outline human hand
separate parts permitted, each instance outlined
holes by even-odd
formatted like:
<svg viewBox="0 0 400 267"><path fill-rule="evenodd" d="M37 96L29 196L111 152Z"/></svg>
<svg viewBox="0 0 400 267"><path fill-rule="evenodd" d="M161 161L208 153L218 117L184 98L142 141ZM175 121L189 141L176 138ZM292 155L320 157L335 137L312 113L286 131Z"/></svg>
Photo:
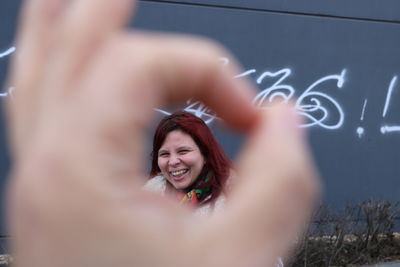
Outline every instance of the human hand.
<svg viewBox="0 0 400 267"><path fill-rule="evenodd" d="M28 0L24 7L18 41L19 57L14 59L10 81L16 88L13 101L8 105L9 133L14 162L9 193L9 220L17 266L43 267L66 266L254 266L273 264L278 256L283 255L308 219L318 190L318 183L302 134L296 126L296 116L289 106L279 106L267 112L258 112L251 104L253 88L246 80L231 79L238 71L234 63L222 68L216 59L228 52L209 40L190 37L158 34L124 30L123 26L131 16L134 0L71 0ZM143 147L145 131L154 114L152 108L189 99L198 98L218 113L228 124L248 132L248 140L238 165L238 175L243 178L233 192L226 210L204 222L195 221L186 209L169 200L141 190L146 156Z"/></svg>

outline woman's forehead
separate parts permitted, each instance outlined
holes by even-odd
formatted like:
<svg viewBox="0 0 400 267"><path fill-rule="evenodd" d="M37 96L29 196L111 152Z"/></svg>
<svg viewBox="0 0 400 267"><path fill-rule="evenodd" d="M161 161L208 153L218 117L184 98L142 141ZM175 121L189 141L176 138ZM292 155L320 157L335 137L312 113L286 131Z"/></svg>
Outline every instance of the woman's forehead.
<svg viewBox="0 0 400 267"><path fill-rule="evenodd" d="M174 130L170 132L169 132L160 148L161 149L171 147L175 147L194 146L198 147L197 146L195 142L191 136L185 132L181 130Z"/></svg>

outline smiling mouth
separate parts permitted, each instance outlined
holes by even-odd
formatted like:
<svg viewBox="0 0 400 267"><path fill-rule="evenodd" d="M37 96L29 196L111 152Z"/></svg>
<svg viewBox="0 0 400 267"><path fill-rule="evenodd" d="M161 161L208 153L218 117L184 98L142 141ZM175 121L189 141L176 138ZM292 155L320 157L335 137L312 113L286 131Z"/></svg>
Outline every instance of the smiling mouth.
<svg viewBox="0 0 400 267"><path fill-rule="evenodd" d="M183 175L187 173L189 170L190 169L183 169L185 170L173 171L169 173L175 178L179 178Z"/></svg>

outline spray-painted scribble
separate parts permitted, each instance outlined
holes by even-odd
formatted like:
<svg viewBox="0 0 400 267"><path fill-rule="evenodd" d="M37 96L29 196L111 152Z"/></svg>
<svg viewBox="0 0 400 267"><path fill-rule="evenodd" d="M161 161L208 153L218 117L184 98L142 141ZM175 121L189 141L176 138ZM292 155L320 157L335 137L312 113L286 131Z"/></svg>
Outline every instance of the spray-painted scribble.
<svg viewBox="0 0 400 267"><path fill-rule="evenodd" d="M394 125L396 126L383 125L380 129L381 133L384 134L395 132L400 132L400 126Z"/></svg>
<svg viewBox="0 0 400 267"><path fill-rule="evenodd" d="M16 51L16 48L14 47L10 47L10 48L2 52L0 52L0 58L2 58L10 55Z"/></svg>
<svg viewBox="0 0 400 267"><path fill-rule="evenodd" d="M328 75L315 82L303 92L297 100L295 106L299 114L304 116L309 120L300 127L304 127L319 126L323 128L332 130L340 128L343 124L344 120L344 113L342 108L338 102L332 97L326 93L316 90L317 86L322 84L331 80L337 80L337 88L342 88L345 81L346 69L343 69L339 75ZM260 74L256 79L256 84L260 86L266 81L273 79L275 79L272 85L263 89L257 94L253 100L253 104L259 108L266 108L270 102L279 100L286 103L293 98L296 90L292 85L290 85L284 82L292 74L292 70L289 68L284 68L277 71L266 71ZM235 76L235 78L243 77L257 72L257 69L250 69ZM224 65L226 65L230 62L228 58L220 58Z"/></svg>
<svg viewBox="0 0 400 267"><path fill-rule="evenodd" d="M343 125L345 117L344 111L338 101L326 92L327 89L342 89L345 83L347 70L343 68L340 74L332 74L324 76L313 83L295 100L295 105L296 111L307 119L300 127L312 127L316 126L329 130L337 130ZM257 72L256 68L250 68L240 73L233 75L233 79L239 79L247 76L251 76L259 87L263 87L253 100L253 104L258 108L268 108L269 104L274 101L280 101L284 103L294 99L296 93L296 89L288 83L289 78L292 73L292 69L288 68L284 68L272 71ZM202 103L191 99L186 102L186 105L183 109L203 119L205 123L210 124L218 119L217 114ZM386 116L389 109L393 91L397 83L398 76L394 76L389 85L383 110L382 117ZM380 129L381 133L384 134L395 132L400 132L400 125L391 125L383 124ZM16 47L11 47L6 50L0 52L0 58L6 57L12 54L16 51ZM6 92L0 93L0 97L12 97L13 93L14 87L9 87ZM365 99L362 109L360 121L364 121L368 100ZM359 125L355 131L360 139L365 133L365 129ZM230 63L229 58L222 57L218 59L224 67ZM171 114L171 112L161 109L155 108L154 110L165 115ZM333 88L331 81L335 82Z"/></svg>
<svg viewBox="0 0 400 267"><path fill-rule="evenodd" d="M6 50L1 52L0 50L0 58L4 58L10 55L16 51L16 49L15 47L11 47ZM13 87L9 87L6 92L1 92L0 94L0 98L8 97L12 96L12 93L14 89Z"/></svg>
<svg viewBox="0 0 400 267"><path fill-rule="evenodd" d="M360 138L364 135L365 131L363 127L358 127L356 131L359 138Z"/></svg>
<svg viewBox="0 0 400 267"><path fill-rule="evenodd" d="M193 114L202 119L203 119L206 124L211 124L214 120L218 118L215 113L209 108L199 101L188 100L186 103L188 105L182 109ZM154 110L165 115L169 115L172 113L170 112L156 108Z"/></svg>
<svg viewBox="0 0 400 267"><path fill-rule="evenodd" d="M154 107L154 111L156 111L164 115L171 115L172 113L161 109L155 108Z"/></svg>
<svg viewBox="0 0 400 267"><path fill-rule="evenodd" d="M239 78L244 77L256 72L256 69L251 69L249 70L248 70L244 72L234 76L234 78Z"/></svg>
<svg viewBox="0 0 400 267"><path fill-rule="evenodd" d="M191 113L204 120L206 124L209 124L213 122L217 117L214 111L213 111L202 103L198 101L189 100L187 103L188 105L183 109L186 111Z"/></svg>
<svg viewBox="0 0 400 267"><path fill-rule="evenodd" d="M328 75L316 81L303 92L297 100L295 106L298 113L304 116L309 120L299 127L319 126L326 129L332 130L340 128L344 121L344 114L343 110L337 101L332 97L326 93L317 90L317 87L331 80L337 80L336 84L337 88L342 88L345 80L346 68L338 75ZM253 104L259 108L267 108L269 103L277 100L286 103L294 97L296 89L285 82L292 72L291 68L284 68L276 71L263 71L256 79L256 83L261 87L264 83L273 79L272 84L260 91L253 100ZM209 124L217 118L214 113L200 102L190 102L184 109L202 118ZM239 78L251 75L258 72L256 69L252 68L236 75L232 78ZM227 66L230 62L229 58L222 57L217 60L221 61L223 66ZM168 114L168 112L158 109L158 111L164 114Z"/></svg>
<svg viewBox="0 0 400 267"><path fill-rule="evenodd" d="M315 82L303 92L297 100L295 106L298 113L308 118L308 122L304 123L301 127L319 126L323 128L331 130L340 128L344 120L344 113L341 107L337 101L326 93L317 90L317 87L331 80L337 80L336 84L337 88L342 88L345 80L346 71L345 69L338 75L329 75L320 79ZM263 72L257 77L256 82L259 86L269 79L274 78L275 80L272 85L260 91L253 100L253 104L259 108L267 108L269 103L273 101L279 100L286 103L295 96L295 88L288 84L284 84L284 81L291 75L292 71L288 67L275 72L267 71ZM218 117L211 110L198 101L193 102L189 100L184 110L190 112L203 119L208 124L214 121ZM233 77L238 78L250 75L256 72L256 69L250 69ZM223 58L219 60L225 65L229 63L229 59ZM156 110L164 114L170 114L163 110L158 109Z"/></svg>
<svg viewBox="0 0 400 267"><path fill-rule="evenodd" d="M323 128L332 130L340 128L343 124L344 120L344 114L343 110L337 101L333 98L327 94L319 91L315 91L314 89L321 84L331 80L337 80L336 84L337 88L342 88L345 81L346 69L343 69L340 75L329 75L320 79L314 83L303 92L297 100L295 106L299 113L308 118L311 121L301 126L304 127L309 127L317 125ZM331 114L326 106L327 105L333 106L333 111L337 113L337 119L329 120L331 115ZM308 104L306 104L306 100L310 100ZM323 103L327 104L324 106Z"/></svg>
<svg viewBox="0 0 400 267"><path fill-rule="evenodd" d="M392 94L392 93L397 81L397 76L394 76L391 81L389 86L385 103L383 112L382 117L385 117L388 109ZM396 132L400 132L400 125L382 125L380 129L381 133L384 134Z"/></svg>
<svg viewBox="0 0 400 267"><path fill-rule="evenodd" d="M8 88L6 92L4 92L0 93L0 98L5 97L12 97L13 95L14 87L9 87L11 88Z"/></svg>
<svg viewBox="0 0 400 267"><path fill-rule="evenodd" d="M271 86L264 89L259 93L256 96L253 100L254 105L259 108L265 107L265 104L270 103L278 99L285 103L287 103L293 96L296 90L292 86L285 84L280 84L291 74L291 70L287 68L280 70L276 72L271 72L267 71L263 73L257 78L256 82L259 86L263 82L265 78L272 78L279 77L277 81Z"/></svg>
<svg viewBox="0 0 400 267"><path fill-rule="evenodd" d="M385 117L388 109L392 94L393 90L394 87L397 81L397 76L394 76L390 83L388 90L384 107L382 117Z"/></svg>
<svg viewBox="0 0 400 267"><path fill-rule="evenodd" d="M369 100L365 99L363 105L362 111L360 119L362 122L364 119L365 111L368 101Z"/></svg>
<svg viewBox="0 0 400 267"><path fill-rule="evenodd" d="M239 78L244 77L256 72L256 69L249 69L251 70L247 70L242 73L235 75L234 74L234 78ZM220 57L218 60L222 62L223 66L225 66L229 64L230 62L229 58L224 57Z"/></svg>
<svg viewBox="0 0 400 267"><path fill-rule="evenodd" d="M368 99L365 99L363 104L362 113L361 111L360 121L363 121L364 119L365 112L368 101ZM364 135L365 131L364 128L360 126L361 127L358 127L356 131L358 135L359 139L360 138Z"/></svg>

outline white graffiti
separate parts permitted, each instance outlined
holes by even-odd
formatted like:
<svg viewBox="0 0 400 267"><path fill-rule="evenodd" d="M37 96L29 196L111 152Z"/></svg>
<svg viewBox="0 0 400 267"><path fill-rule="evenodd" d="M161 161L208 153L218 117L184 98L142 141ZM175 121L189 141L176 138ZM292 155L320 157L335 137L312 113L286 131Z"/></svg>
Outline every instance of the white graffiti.
<svg viewBox="0 0 400 267"><path fill-rule="evenodd" d="M10 48L4 51L5 52L0 52L0 58L6 57L6 56L10 55L16 51L16 48L14 47L10 47Z"/></svg>
<svg viewBox="0 0 400 267"><path fill-rule="evenodd" d="M209 124L213 122L217 117L215 113L209 108L199 101L188 100L187 102L188 106L185 107L184 110L191 113L204 120L206 124Z"/></svg>
<svg viewBox="0 0 400 267"><path fill-rule="evenodd" d="M364 119L365 112L366 106L368 102L367 98L366 100L365 98L364 102L361 115L360 120L363 121Z"/></svg>
<svg viewBox="0 0 400 267"><path fill-rule="evenodd" d="M256 72L256 69L252 69L248 70L240 74L234 76L234 78L239 78L250 75L251 74Z"/></svg>
<svg viewBox="0 0 400 267"><path fill-rule="evenodd" d="M308 127L316 125L320 126L323 128L332 130L340 128L343 124L344 120L344 113L341 107L337 101L332 97L325 93L318 91L314 90L317 86L325 82L332 80L337 80L336 84L337 88L342 88L345 81L346 69L343 69L340 75L329 75L320 79L314 83L303 92L296 102L296 108L298 112L308 118L312 122L306 123L301 127ZM323 101L329 104L333 105L334 109L338 114L337 120L334 120L334 123L326 123L330 115L329 111L326 107L322 105ZM309 99L310 104L304 104Z"/></svg>
<svg viewBox="0 0 400 267"><path fill-rule="evenodd" d="M251 74L256 72L256 69L249 69L251 70L247 70L242 73L235 75L234 74L234 78L239 78L250 75ZM229 64L230 62L229 58L224 57L220 57L218 60L222 62L223 66L225 66Z"/></svg>
<svg viewBox="0 0 400 267"><path fill-rule="evenodd" d="M380 129L381 133L384 134L390 133L393 132L400 132L400 126L395 126L383 125Z"/></svg>
<svg viewBox="0 0 400 267"><path fill-rule="evenodd" d="M172 114L172 113L161 109L155 108L154 107L154 111L156 111L164 115L168 115L167 116Z"/></svg>
<svg viewBox="0 0 400 267"><path fill-rule="evenodd" d="M397 80L397 76L394 76L390 83L388 90L384 107L382 117L385 117L388 109L392 94L394 86L395 86Z"/></svg>
<svg viewBox="0 0 400 267"><path fill-rule="evenodd" d="M260 85L264 80L266 78L271 78L280 77L273 85L263 90L257 94L253 101L253 103L256 107L261 108L265 107L265 102L270 103L277 99L282 99L283 102L286 103L294 96L295 90L292 86L284 84L280 84L291 74L291 70L287 68L275 72L271 72L267 71L263 73L257 78L256 83Z"/></svg>
<svg viewBox="0 0 400 267"><path fill-rule="evenodd" d="M2 52L0 52L0 58L3 58L10 55L16 51L16 49L15 47L11 47L6 50ZM14 89L14 87L9 87L6 92L0 92L0 98L9 97L11 96L12 98L12 93Z"/></svg>
<svg viewBox="0 0 400 267"><path fill-rule="evenodd" d="M359 138L360 138L364 135L365 131L363 127L358 127L356 131Z"/></svg>
<svg viewBox="0 0 400 267"><path fill-rule="evenodd" d="M12 97L13 95L14 87L9 87L11 88L8 88L7 92L1 93L0 94L0 98L3 97Z"/></svg>
<svg viewBox="0 0 400 267"><path fill-rule="evenodd" d="M363 105L362 111L361 114L360 121L363 121L364 119L365 112L368 101L368 99L365 99ZM364 135L365 131L365 130L362 126L358 127L356 131L359 138L360 138Z"/></svg>
<svg viewBox="0 0 400 267"><path fill-rule="evenodd" d="M385 117L386 116L389 105L393 91L397 81L397 76L394 76L391 81L389 86L385 103L383 111L382 117ZM382 125L380 129L381 133L384 134L395 132L400 132L400 125Z"/></svg>
<svg viewBox="0 0 400 267"><path fill-rule="evenodd" d="M183 110L184 110L193 114L200 118L207 124L211 124L214 120L218 118L215 113L209 108L199 101L188 100L187 103L186 101L187 105ZM169 115L172 113L170 112L157 108L153 110L165 115Z"/></svg>
<svg viewBox="0 0 400 267"><path fill-rule="evenodd" d="M336 100L326 93L318 91L318 87L327 82L332 81L336 81L336 88L342 88L345 81L346 69L343 69L340 74L328 75L316 81L302 93L295 103L296 110L301 115L307 118L307 121L299 127L307 127L318 126L330 130L338 129L343 125L344 119L344 113L342 108ZM294 97L296 91L294 87L285 82L291 74L292 70L288 68L284 68L277 71L265 71L256 77L256 84L261 87L265 83L269 83L272 79L272 84L263 89L257 94L253 100L253 104L258 108L268 108L269 104L274 101L279 101L286 103ZM215 113L198 101L194 102L189 100L184 110L190 112L203 119L208 124L214 121L217 117ZM256 69L252 68L233 76L233 78L240 78L257 73ZM218 58L224 66L228 65L230 61L228 58ZM164 114L169 114L166 110L155 109Z"/></svg>
<svg viewBox="0 0 400 267"><path fill-rule="evenodd" d="M337 80L336 84L337 88L342 88L345 82L346 70L344 68L339 75L328 75L315 82L302 93L297 100L295 105L297 112L307 118L308 122L300 126L304 127L319 126L323 128L331 130L340 128L343 124L344 120L344 113L342 108L338 102L332 97L326 93L317 90L317 87L322 84L331 80ZM271 86L263 89L257 94L253 100L253 104L259 108L268 108L268 104L277 100L286 103L294 97L296 91L294 87L286 83L285 82L293 71L289 68L284 68L275 72L267 71L260 74L256 79L256 84L260 86L265 82L275 78L275 80ZM237 78L247 76L257 72L257 69L250 69L233 77ZM229 64L229 58L220 58L224 65Z"/></svg>
<svg viewBox="0 0 400 267"><path fill-rule="evenodd" d="M284 68L274 71L268 70L260 73L254 68L250 68L240 73L232 76L236 79L250 76L261 89L253 100L253 104L258 108L268 108L271 102L279 101L285 103L291 100L295 101L295 106L297 113L305 117L305 122L298 127L312 127L316 126L329 130L335 130L340 128L344 124L345 116L343 109L336 99L326 92L326 90L338 89L342 89L346 81L347 68L342 69L340 73L327 75L319 79L313 83L295 99L296 89L287 82L292 73L292 69L288 68ZM209 125L219 118L216 113L202 103L201 102L190 99L182 109L193 114L202 119ZM397 82L398 76L394 76L389 85L382 114L383 119L387 114L391 101L393 92ZM380 133L385 134L396 132L400 132L400 125L389 125L383 124L380 129ZM6 50L0 52L0 58L6 57L12 54L16 51L16 47L11 47ZM14 87L9 87L6 92L0 92L0 98L7 97L13 97L13 93ZM364 121L368 99L365 99L362 108L360 121ZM365 129L359 125L355 131L360 139L365 133ZM229 58L222 57L218 59L222 64L222 66L227 66L230 62ZM153 110L164 115L171 115L169 111L157 108Z"/></svg>

